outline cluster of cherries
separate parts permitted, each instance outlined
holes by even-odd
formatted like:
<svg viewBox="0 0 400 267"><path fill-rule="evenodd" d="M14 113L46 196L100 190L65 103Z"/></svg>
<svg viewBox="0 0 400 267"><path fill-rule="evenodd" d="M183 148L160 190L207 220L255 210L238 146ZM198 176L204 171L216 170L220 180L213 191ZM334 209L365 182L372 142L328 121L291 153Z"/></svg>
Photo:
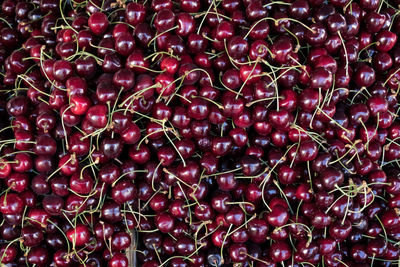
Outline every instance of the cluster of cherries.
<svg viewBox="0 0 400 267"><path fill-rule="evenodd" d="M399 102L400 80L400 47L395 33L400 31L399 0L178 0L125 1L121 0L4 0L1 5L0 30L1 97L0 102L0 262L5 266L69 267L76 266L142 267L237 266L245 267L298 266L357 267L398 265L400 257L400 138Z"/></svg>

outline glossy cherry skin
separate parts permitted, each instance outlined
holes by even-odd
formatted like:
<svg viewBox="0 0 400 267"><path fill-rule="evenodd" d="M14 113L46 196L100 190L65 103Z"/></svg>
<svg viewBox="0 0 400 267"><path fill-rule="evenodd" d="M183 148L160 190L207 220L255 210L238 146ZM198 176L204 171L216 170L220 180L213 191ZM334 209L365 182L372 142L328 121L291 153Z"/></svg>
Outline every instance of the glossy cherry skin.
<svg viewBox="0 0 400 267"><path fill-rule="evenodd" d="M376 50L383 52L387 52L391 50L394 46L394 45L397 41L397 35L394 33L387 30L383 30L377 34L376 39L378 43L376 48L378 49Z"/></svg>
<svg viewBox="0 0 400 267"><path fill-rule="evenodd" d="M84 225L77 225L75 229L71 229L66 232L68 233L66 233L69 240L71 242L77 246L82 246L88 242L90 234L88 228Z"/></svg>
<svg viewBox="0 0 400 267"><path fill-rule="evenodd" d="M91 30L95 35L99 35L105 32L108 26L109 22L107 16L103 13L99 12L95 12L97 13L94 13L89 17L88 24Z"/></svg>
<svg viewBox="0 0 400 267"><path fill-rule="evenodd" d="M363 65L359 68L358 68L354 75L354 78L357 85L361 87L368 87L372 85L375 81L375 71L370 67L366 65Z"/></svg>
<svg viewBox="0 0 400 267"><path fill-rule="evenodd" d="M13 193L10 193L6 195L2 195L0 198L0 212L1 212L6 215L10 215L17 214L21 213L23 208L23 202L21 198L17 195Z"/></svg>
<svg viewBox="0 0 400 267"><path fill-rule="evenodd" d="M46 266L47 263L49 258L48 252L45 248L41 247L33 247L29 252L26 259L29 264L40 266Z"/></svg>
<svg viewBox="0 0 400 267"><path fill-rule="evenodd" d="M273 244L272 243L270 250L270 256L273 262L280 262L288 259L289 257L290 259L290 248L288 244L284 242L277 242Z"/></svg>
<svg viewBox="0 0 400 267"><path fill-rule="evenodd" d="M233 262L242 262L246 261L247 257L247 249L245 245L243 244L232 244L229 249L229 255Z"/></svg>
<svg viewBox="0 0 400 267"><path fill-rule="evenodd" d="M4 245L0 248L0 252L3 256L4 255L1 261L1 262L6 264L7 263L12 263L15 259L17 255L18 251L14 244L10 244L12 245Z"/></svg>
<svg viewBox="0 0 400 267"><path fill-rule="evenodd" d="M22 229L21 234L22 236L24 245L31 247L40 245L40 244L43 240L43 233L38 229L32 226L27 226L23 228Z"/></svg>
<svg viewBox="0 0 400 267"><path fill-rule="evenodd" d="M283 226L287 221L289 218L289 216L286 209L281 206L277 206L272 209L272 212L267 215L267 219L270 225L277 227Z"/></svg>
<svg viewBox="0 0 400 267"><path fill-rule="evenodd" d="M167 233L171 232L174 227L174 220L172 216L170 214L166 213L161 213L157 215L155 219L155 223L158 229L163 233Z"/></svg>
<svg viewBox="0 0 400 267"><path fill-rule="evenodd" d="M131 238L129 234L125 232L117 232L119 233L115 233L112 237L111 245L113 250L124 250L128 248L131 244Z"/></svg>
<svg viewBox="0 0 400 267"><path fill-rule="evenodd" d="M325 27L320 23L316 23L310 26L310 28L314 31L313 32L309 31L306 31L306 35L305 35L307 42L311 45L317 45L321 44L326 40L327 36L327 31Z"/></svg>
<svg viewBox="0 0 400 267"><path fill-rule="evenodd" d="M129 265L129 261L127 257L124 254L120 253L115 253L111 258L109 262L108 261L108 266L111 267L128 267Z"/></svg>
<svg viewBox="0 0 400 267"><path fill-rule="evenodd" d="M125 17L128 23L134 26L144 21L145 19L146 14L146 10L145 5L133 2L127 5L125 11Z"/></svg>
<svg viewBox="0 0 400 267"><path fill-rule="evenodd" d="M315 69L311 76L311 80L310 82L311 88L315 89L319 89L320 88L324 90L328 90L332 85L333 79L331 72L323 68L319 67Z"/></svg>
<svg viewBox="0 0 400 267"><path fill-rule="evenodd" d="M73 75L73 66L69 61L63 60L58 60L54 63L53 68L53 75L56 80L62 82L66 80Z"/></svg>

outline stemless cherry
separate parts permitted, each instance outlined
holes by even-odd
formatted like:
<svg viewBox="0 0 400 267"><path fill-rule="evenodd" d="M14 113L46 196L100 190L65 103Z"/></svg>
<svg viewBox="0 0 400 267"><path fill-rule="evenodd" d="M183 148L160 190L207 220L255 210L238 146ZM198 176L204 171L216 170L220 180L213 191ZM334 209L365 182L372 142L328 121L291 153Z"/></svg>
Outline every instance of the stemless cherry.
<svg viewBox="0 0 400 267"><path fill-rule="evenodd" d="M91 15L88 20L88 24L91 30L94 34L99 35L105 32L108 26L109 22L107 17L106 14L100 12L96 12Z"/></svg>

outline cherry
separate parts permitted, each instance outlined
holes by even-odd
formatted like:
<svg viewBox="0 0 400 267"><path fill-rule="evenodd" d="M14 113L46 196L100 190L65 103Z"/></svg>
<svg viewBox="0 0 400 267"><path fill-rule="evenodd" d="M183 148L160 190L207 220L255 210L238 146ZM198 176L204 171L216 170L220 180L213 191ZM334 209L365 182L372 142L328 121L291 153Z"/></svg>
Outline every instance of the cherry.
<svg viewBox="0 0 400 267"><path fill-rule="evenodd" d="M174 227L174 220L171 215L170 215L167 213L161 213L157 215L155 219L155 223L158 229L163 233L167 233L171 232Z"/></svg>
<svg viewBox="0 0 400 267"><path fill-rule="evenodd" d="M15 51L10 55L9 60L10 66L13 72L17 74L22 74L26 72L30 66L30 61L28 60L23 60L28 56L22 51Z"/></svg>
<svg viewBox="0 0 400 267"><path fill-rule="evenodd" d="M236 226L239 226L243 224L245 219L243 210L239 207L235 207L237 206L233 207L226 213L225 218L225 219L228 224L232 224Z"/></svg>
<svg viewBox="0 0 400 267"><path fill-rule="evenodd" d="M183 238L179 238L176 243L175 248L177 252L178 253L186 256L191 254L194 253L195 249L195 246L194 241L187 237L181 237Z"/></svg>
<svg viewBox="0 0 400 267"><path fill-rule="evenodd" d="M231 259L235 262L245 262L247 258L247 247L243 244L232 244L229 248L229 254Z"/></svg>
<svg viewBox="0 0 400 267"><path fill-rule="evenodd" d="M103 34L106 30L108 26L109 22L107 17L104 13L98 12L92 13L88 20L88 26L89 26L91 31L96 35L98 35Z"/></svg>
<svg viewBox="0 0 400 267"><path fill-rule="evenodd" d="M222 81L225 86L230 89L235 90L233 89L238 89L240 85L240 72L234 69L229 69L223 74L222 79Z"/></svg>
<svg viewBox="0 0 400 267"><path fill-rule="evenodd" d="M323 212L318 210L319 211L316 211L314 216L311 221L312 225L319 229L322 228L329 226L331 222L331 217Z"/></svg>
<svg viewBox="0 0 400 267"><path fill-rule="evenodd" d="M307 41L309 44L314 46L322 44L327 38L327 33L326 28L320 23L318 22L310 26L310 29L313 31L306 31L305 37Z"/></svg>
<svg viewBox="0 0 400 267"><path fill-rule="evenodd" d="M272 212L267 215L267 219L270 225L277 227L279 227L285 225L288 219L289 219L287 211L281 206L277 206L272 209Z"/></svg>
<svg viewBox="0 0 400 267"><path fill-rule="evenodd" d="M106 157L111 158L117 158L122 152L122 140L118 138L105 138L100 145L100 148L103 152Z"/></svg>
<svg viewBox="0 0 400 267"><path fill-rule="evenodd" d="M64 201L60 196L54 195L48 195L50 196L45 196L43 199L43 207L45 211L51 215L60 215L62 211L62 209L64 205Z"/></svg>
<svg viewBox="0 0 400 267"><path fill-rule="evenodd" d="M25 153L19 153L14 157L14 161L17 163L12 164L12 169L17 172L23 173L31 170L33 166L33 162L31 157L29 154Z"/></svg>
<svg viewBox="0 0 400 267"><path fill-rule="evenodd" d="M38 246L43 241L44 237L43 233L38 229L32 226L24 226L21 231L21 235L23 240L23 244L26 246L31 247Z"/></svg>
<svg viewBox="0 0 400 267"><path fill-rule="evenodd" d="M358 68L354 75L355 82L358 86L363 87L368 87L372 85L375 81L375 72L372 68L367 65L362 65L362 66Z"/></svg>
<svg viewBox="0 0 400 267"><path fill-rule="evenodd" d="M17 255L18 251L16 247L17 246L10 244L12 245L4 245L1 247L0 248L0 252L2 256L3 254L1 262L6 264L8 263L12 263L15 259Z"/></svg>
<svg viewBox="0 0 400 267"><path fill-rule="evenodd" d="M36 143L34 148L36 154L46 156L51 156L55 154L57 149L57 146L55 141L51 136L47 135L39 135L36 139Z"/></svg>
<svg viewBox="0 0 400 267"><path fill-rule="evenodd" d="M27 98L21 95L20 96L16 96L10 99L7 103L7 112L12 116L16 117L21 115L25 115L26 111L27 112L28 107Z"/></svg>
<svg viewBox="0 0 400 267"><path fill-rule="evenodd" d="M90 233L87 227L88 226L86 226L82 224L77 224L79 225L76 225L75 229L72 228L68 230L66 234L68 238L69 241L73 243L71 244L78 246L82 246L86 244L89 240Z"/></svg>
<svg viewBox="0 0 400 267"><path fill-rule="evenodd" d="M194 13L199 11L200 7L200 1L187 0L184 0L180 1L180 6L183 11L190 13Z"/></svg>
<svg viewBox="0 0 400 267"><path fill-rule="evenodd" d="M79 166L78 165L79 163L77 159L75 154L69 155L71 154L66 154L60 158L58 165L59 168L61 173L65 175L70 176L75 173L78 169Z"/></svg>
<svg viewBox="0 0 400 267"><path fill-rule="evenodd" d="M127 5L125 11L125 17L128 23L134 26L144 21L145 20L146 12L145 6L143 4L132 2Z"/></svg>
<svg viewBox="0 0 400 267"><path fill-rule="evenodd" d="M281 262L286 260L290 258L291 254L290 253L290 248L288 244L284 242L278 241L280 242L273 243L270 248L270 254L269 252L272 261L275 262Z"/></svg>
<svg viewBox="0 0 400 267"><path fill-rule="evenodd" d="M129 266L129 262L127 257L123 254L121 253L117 253L113 255L109 261L108 264L109 267L125 267Z"/></svg>
<svg viewBox="0 0 400 267"><path fill-rule="evenodd" d="M197 219L202 220L210 220L215 216L213 211L211 207L207 202L203 201L202 201L195 207L195 211L194 212Z"/></svg>
<svg viewBox="0 0 400 267"><path fill-rule="evenodd" d="M103 105L93 105L95 106L91 106L88 110L85 118L94 126L100 128L102 128L106 126L108 121L107 114L108 109L107 106Z"/></svg>
<svg viewBox="0 0 400 267"><path fill-rule="evenodd" d="M63 196L67 196L69 194L68 187L68 180L66 177L62 176L59 176L52 178L50 181L52 192L57 195L63 197Z"/></svg>
<svg viewBox="0 0 400 267"><path fill-rule="evenodd" d="M387 52L393 48L397 40L397 35L394 33L387 30L383 30L378 33L376 37L377 44L376 47L378 51L383 52Z"/></svg>
<svg viewBox="0 0 400 267"><path fill-rule="evenodd" d="M112 237L111 245L113 249L118 250L125 250L129 247L131 243L131 239L129 234L124 232L121 232L114 234Z"/></svg>
<svg viewBox="0 0 400 267"><path fill-rule="evenodd" d="M154 20L154 25L156 29L160 32L163 32L173 27L175 23L175 19L176 17L172 10L168 9L163 9L159 11L158 11Z"/></svg>
<svg viewBox="0 0 400 267"><path fill-rule="evenodd" d="M50 216L44 209L38 208L31 208L28 212L26 218L31 224L35 226L41 228L39 227L45 228L49 223L48 219L49 221Z"/></svg>
<svg viewBox="0 0 400 267"><path fill-rule="evenodd" d="M131 201L135 198L136 194L136 187L129 181L119 181L112 189L111 195L112 195L114 200L118 203L124 203L128 201Z"/></svg>
<svg viewBox="0 0 400 267"><path fill-rule="evenodd" d="M21 198L16 194L12 193L7 193L9 194L2 195L0 198L0 212L1 212L6 215L10 215L19 214L23 211L23 202Z"/></svg>
<svg viewBox="0 0 400 267"><path fill-rule="evenodd" d="M232 148L232 140L228 137L214 137L212 141L212 151L215 155L220 156L221 156L225 155L229 153L231 148Z"/></svg>
<svg viewBox="0 0 400 267"><path fill-rule="evenodd" d="M1 39L4 45L8 48L12 48L17 46L20 41L20 38L18 32L14 29L6 27L5 27L1 29Z"/></svg>
<svg viewBox="0 0 400 267"><path fill-rule="evenodd" d="M35 247L31 248L27 255L26 260L28 263L33 265L40 266L46 266L49 257L48 252L45 248L41 247Z"/></svg>
<svg viewBox="0 0 400 267"><path fill-rule="evenodd" d="M327 90L332 86L333 80L332 73L327 70L327 69L320 67L318 67L312 72L311 77L310 84L312 89L318 89Z"/></svg>
<svg viewBox="0 0 400 267"><path fill-rule="evenodd" d="M19 193L27 189L28 183L28 178L27 174L23 173L11 173L6 179L6 183L9 188Z"/></svg>
<svg viewBox="0 0 400 267"><path fill-rule="evenodd" d="M234 58L240 58L246 54L247 54L248 50L249 50L249 46L246 40L242 37L238 36L234 36L228 41L227 46L228 51L229 55L233 57Z"/></svg>
<svg viewBox="0 0 400 267"><path fill-rule="evenodd" d="M69 61L63 60L58 60L54 62L53 69L53 73L54 79L60 82L62 82L66 80L73 75L73 70L74 72L73 66Z"/></svg>
<svg viewBox="0 0 400 267"><path fill-rule="evenodd" d="M381 238L377 238L377 239L372 240L367 244L366 253L370 256L374 255L378 257L380 257L384 255L386 253L387 249L387 242Z"/></svg>
<svg viewBox="0 0 400 267"><path fill-rule="evenodd" d="M4 179L5 178L9 176L12 170L12 168L11 164L10 164L3 159L1 159L0 162L1 163L0 168L0 178Z"/></svg>
<svg viewBox="0 0 400 267"><path fill-rule="evenodd" d="M96 71L96 62L94 58L89 56L90 57L84 58L78 58L75 62L75 70L77 74L81 77L84 77L89 79L93 77L95 75Z"/></svg>

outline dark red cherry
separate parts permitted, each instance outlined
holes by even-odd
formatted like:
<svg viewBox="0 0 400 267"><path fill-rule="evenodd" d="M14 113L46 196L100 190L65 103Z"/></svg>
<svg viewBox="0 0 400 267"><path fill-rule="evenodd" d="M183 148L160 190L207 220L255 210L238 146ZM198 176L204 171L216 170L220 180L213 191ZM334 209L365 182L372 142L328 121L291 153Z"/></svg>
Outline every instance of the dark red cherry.
<svg viewBox="0 0 400 267"><path fill-rule="evenodd" d="M19 214L22 212L23 206L23 202L21 198L16 194L12 193L7 193L9 194L3 194L0 198L0 212L1 212L5 215L10 215Z"/></svg>
<svg viewBox="0 0 400 267"><path fill-rule="evenodd" d="M129 261L127 257L122 253L115 253L110 259L108 263L108 266L111 267L128 267L129 265Z"/></svg>
<svg viewBox="0 0 400 267"><path fill-rule="evenodd" d="M229 40L227 44L228 52L229 56L233 57L234 58L240 58L245 55L246 55L249 49L249 46L246 40L239 36L234 36Z"/></svg>
<svg viewBox="0 0 400 267"><path fill-rule="evenodd" d="M281 262L286 260L290 258L291 254L289 245L287 243L280 241L279 242L273 243L270 248L270 254L269 252L272 261L275 262Z"/></svg>
<svg viewBox="0 0 400 267"><path fill-rule="evenodd" d="M125 18L128 23L134 26L144 21L145 19L146 13L146 9L144 5L140 3L132 2L126 6L125 13Z"/></svg>
<svg viewBox="0 0 400 267"><path fill-rule="evenodd" d="M271 212L267 215L267 219L270 225L277 227L284 226L289 218L289 215L286 209L283 207L279 205L279 206L274 207Z"/></svg>
<svg viewBox="0 0 400 267"><path fill-rule="evenodd" d="M66 80L73 75L74 68L73 67L72 63L68 62L70 61L62 60L58 60L54 63L53 68L53 75L56 80L62 82Z"/></svg>
<svg viewBox="0 0 400 267"><path fill-rule="evenodd" d="M68 238L71 243L77 246L82 246L86 244L89 240L90 234L89 230L87 226L82 224L78 224L75 228L70 228L72 229L68 230L66 234Z"/></svg>
<svg viewBox="0 0 400 267"><path fill-rule="evenodd" d="M310 29L313 31L308 30L305 35L307 42L311 45L315 46L323 44L327 38L327 31L325 27L320 23L319 22L310 26Z"/></svg>
<svg viewBox="0 0 400 267"><path fill-rule="evenodd" d="M368 87L372 85L375 81L375 73L374 69L373 69L367 65L365 65L365 64L358 68L353 77L356 84L361 87Z"/></svg>
<svg viewBox="0 0 400 267"><path fill-rule="evenodd" d="M121 34L116 38L115 43L115 49L119 54L123 56L127 56L131 54L133 51L135 47L135 41L133 37L129 32L126 32Z"/></svg>
<svg viewBox="0 0 400 267"><path fill-rule="evenodd" d="M106 14L100 12L96 12L91 15L88 20L88 26L89 26L91 31L96 35L98 35L103 34L106 30L108 26L109 22Z"/></svg>
<svg viewBox="0 0 400 267"><path fill-rule="evenodd" d="M387 52L392 49L397 41L397 35L394 33L387 30L382 30L384 31L379 32L376 37L377 44L376 46L377 50L383 52Z"/></svg>
<svg viewBox="0 0 400 267"><path fill-rule="evenodd" d="M37 247L35 247L31 248L26 258L27 263L38 266L46 266L46 263L47 265L49 259L48 250L43 247L39 246Z"/></svg>

